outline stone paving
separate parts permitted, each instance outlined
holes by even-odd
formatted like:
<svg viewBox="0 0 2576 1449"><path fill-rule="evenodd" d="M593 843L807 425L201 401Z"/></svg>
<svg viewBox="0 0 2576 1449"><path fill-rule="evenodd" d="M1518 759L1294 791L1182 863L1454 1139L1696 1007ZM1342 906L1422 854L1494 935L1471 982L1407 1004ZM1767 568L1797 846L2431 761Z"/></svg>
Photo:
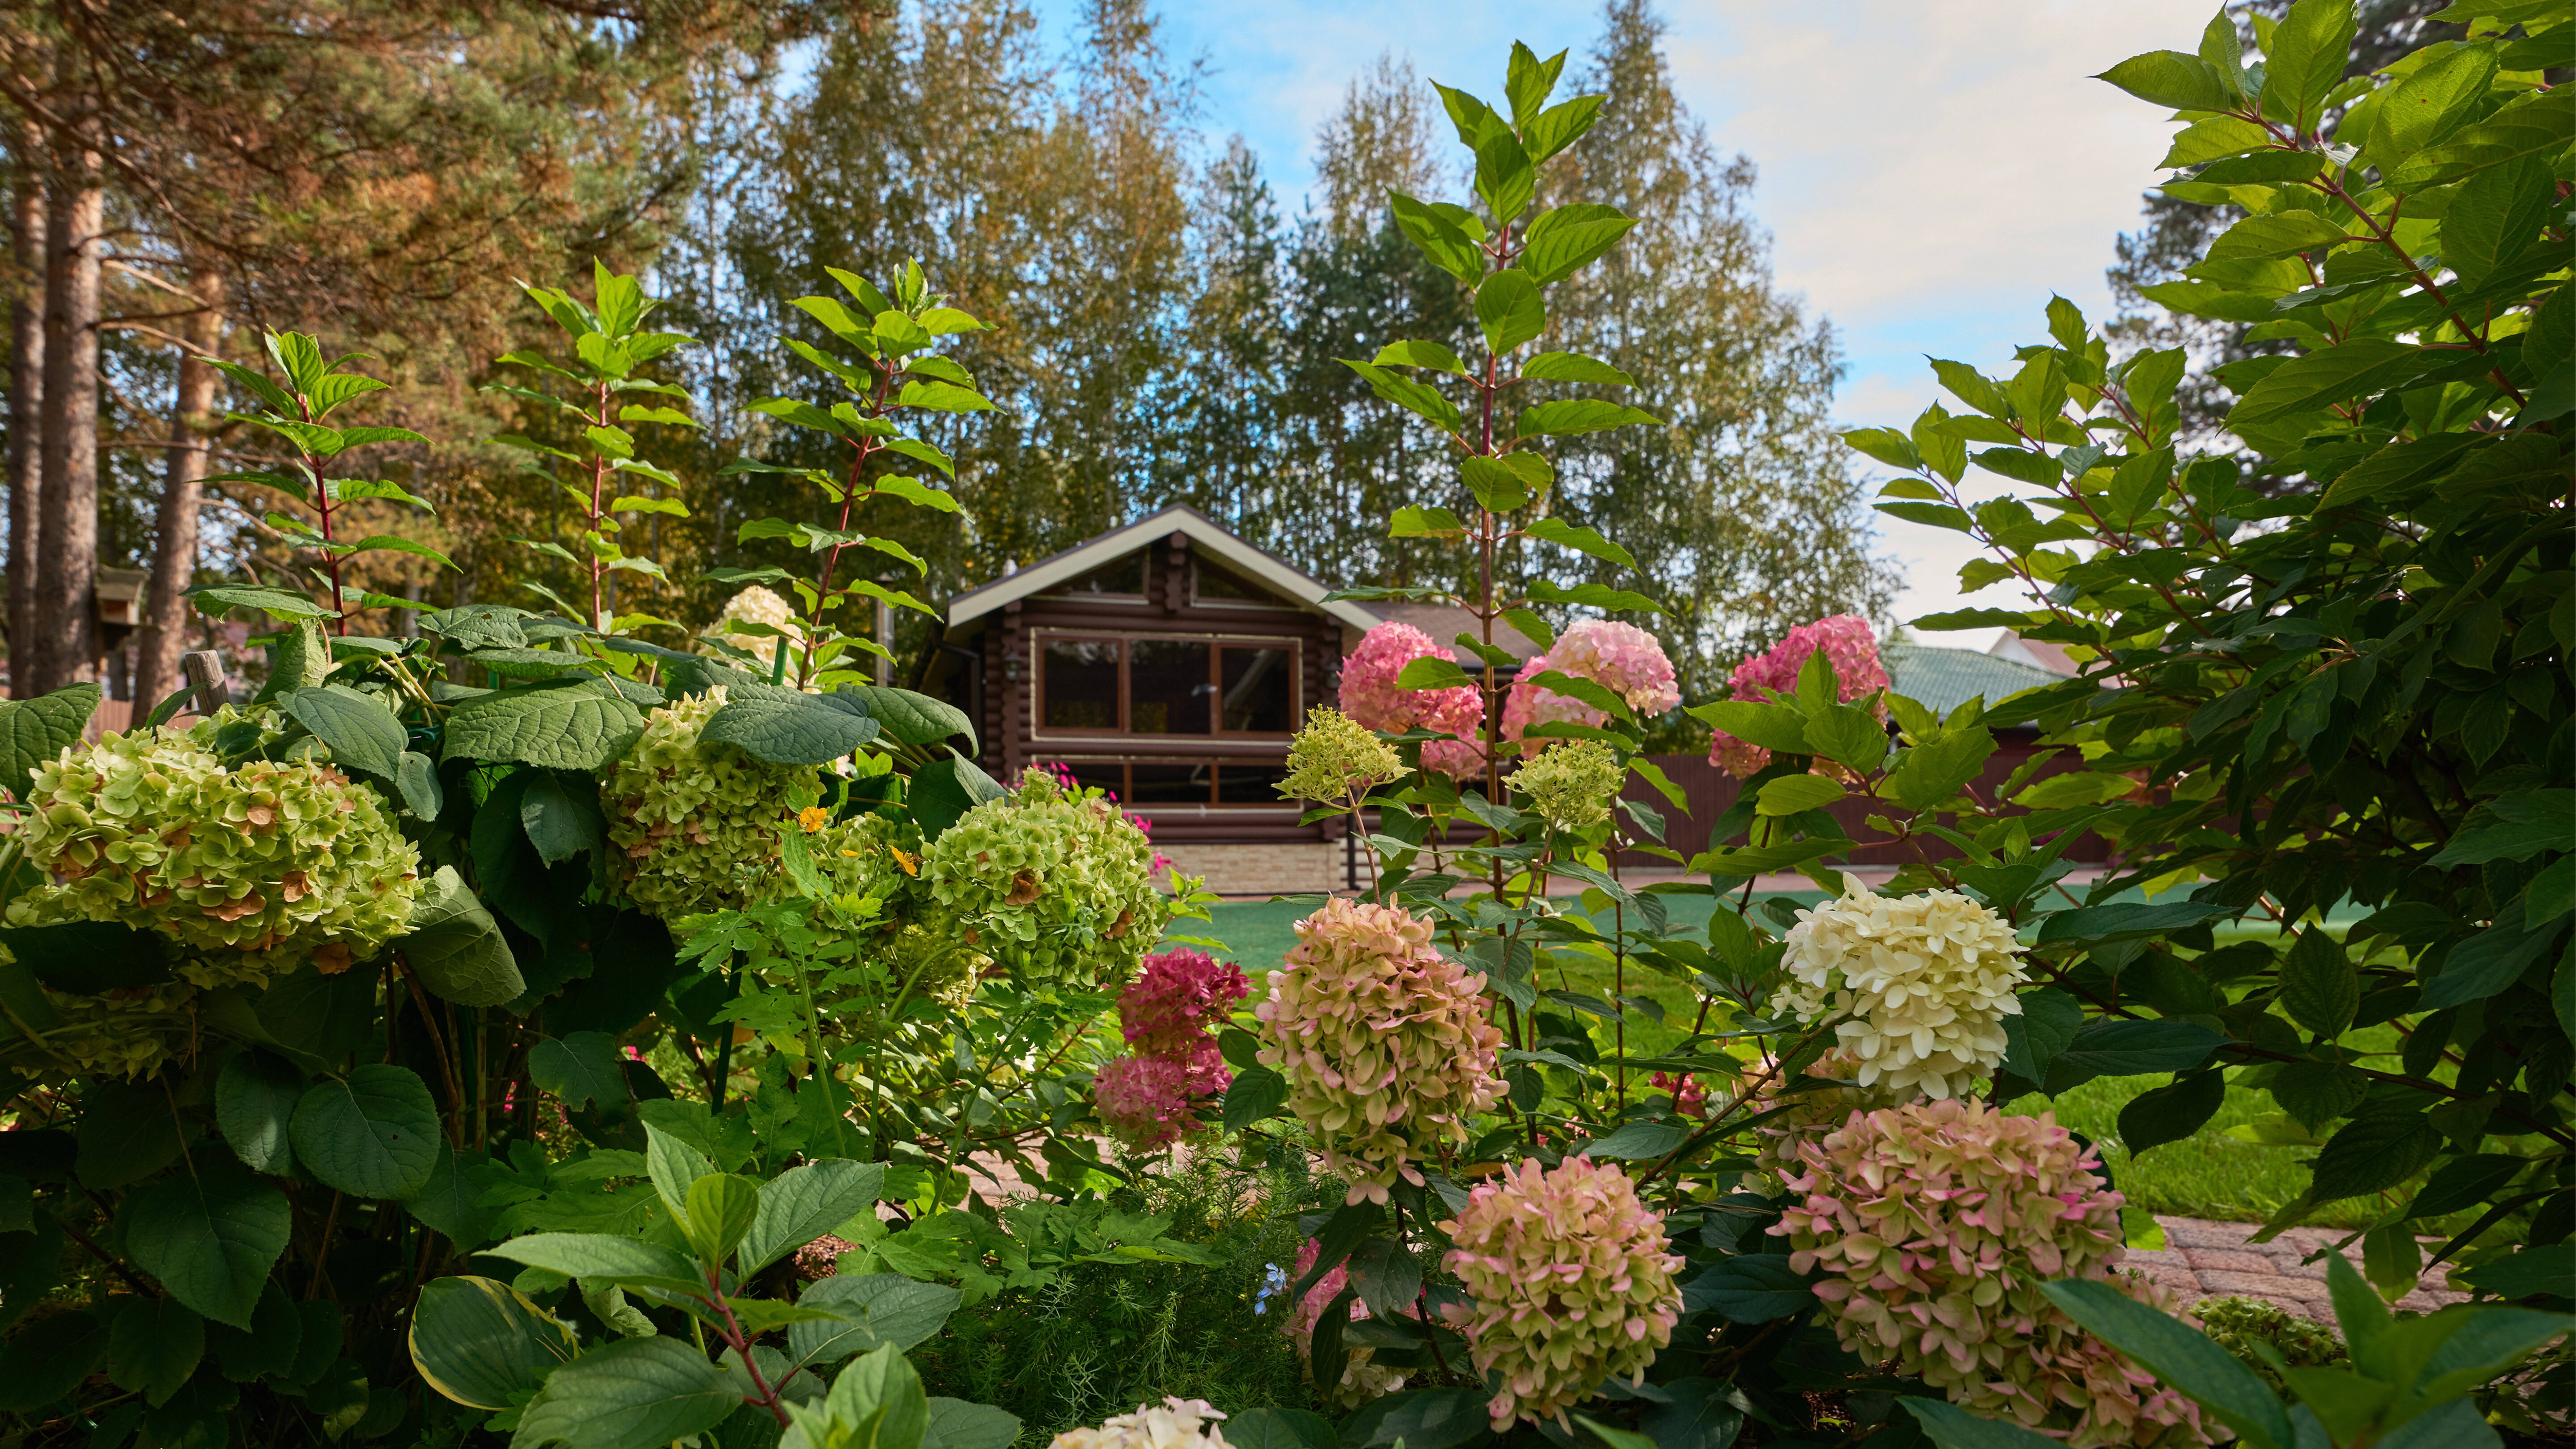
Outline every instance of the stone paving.
<svg viewBox="0 0 2576 1449"><path fill-rule="evenodd" d="M2249 1242L2260 1226L2158 1215L2168 1246L2160 1251L2131 1250L2123 1262L2176 1291L2186 1308L2205 1297L2240 1295L2261 1299L2330 1327L2333 1322L2322 1257L2312 1264L2300 1261L2349 1234L2325 1229L2292 1228L2267 1244ZM2428 1311L2468 1297L2446 1287L2447 1267L2434 1268L2425 1281L2394 1305L2403 1310ZM2358 1270L2361 1260L2357 1241L2344 1255Z"/></svg>

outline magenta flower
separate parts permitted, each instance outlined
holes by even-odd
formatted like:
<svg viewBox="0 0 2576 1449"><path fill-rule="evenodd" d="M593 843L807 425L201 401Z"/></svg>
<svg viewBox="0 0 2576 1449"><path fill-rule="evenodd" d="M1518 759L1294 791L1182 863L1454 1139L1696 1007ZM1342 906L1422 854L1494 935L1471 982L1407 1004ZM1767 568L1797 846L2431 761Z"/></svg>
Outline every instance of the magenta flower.
<svg viewBox="0 0 2576 1449"><path fill-rule="evenodd" d="M1764 654L1746 656L1730 680L1731 697L1739 701L1762 702L1765 690L1786 694L1794 691L1798 675L1820 647L1836 673L1838 702L1849 703L1889 686L1875 636L1867 620L1849 614L1831 616L1792 629L1782 641ZM1768 766L1770 751L1717 730L1712 735L1710 762L1742 779Z"/></svg>
<svg viewBox="0 0 2576 1449"><path fill-rule="evenodd" d="M1470 685L1423 691L1400 690L1395 683L1403 668L1415 658L1450 658L1450 651L1413 625L1390 620L1371 628L1343 666L1339 699L1342 713L1369 730L1397 735L1417 728L1456 734L1459 740L1424 742L1421 758L1424 769L1462 778L1484 769L1484 751L1476 736L1485 716L1482 691Z"/></svg>

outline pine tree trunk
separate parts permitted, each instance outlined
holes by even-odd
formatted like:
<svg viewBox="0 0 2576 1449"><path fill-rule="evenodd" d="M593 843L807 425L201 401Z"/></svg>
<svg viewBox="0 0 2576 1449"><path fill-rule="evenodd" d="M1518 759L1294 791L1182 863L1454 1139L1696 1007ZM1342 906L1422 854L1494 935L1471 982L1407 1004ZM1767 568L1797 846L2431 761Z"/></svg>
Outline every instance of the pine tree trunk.
<svg viewBox="0 0 2576 1449"><path fill-rule="evenodd" d="M13 191L11 214L14 273L11 298L11 358L7 456L9 545L6 563L6 613L12 695L28 698L36 631L36 573L40 547L39 513L46 273L46 204L41 169L43 149L31 126L18 147L19 169Z"/></svg>
<svg viewBox="0 0 2576 1449"><path fill-rule="evenodd" d="M212 419L218 372L203 359L220 351L225 283L220 273L204 268L193 273L189 288L204 309L188 319L184 334L191 348L179 361L170 433L171 449L160 508L155 551L141 615L133 694L139 715L181 685L180 660L187 647L187 603L181 592L192 585L198 554L199 517L208 462L206 426Z"/></svg>
<svg viewBox="0 0 2576 1449"><path fill-rule="evenodd" d="M103 193L99 185L99 155L84 135L57 137L60 147L49 205L42 490L39 530L43 542L38 561L35 694L98 677L99 635L95 598L97 530L99 351Z"/></svg>

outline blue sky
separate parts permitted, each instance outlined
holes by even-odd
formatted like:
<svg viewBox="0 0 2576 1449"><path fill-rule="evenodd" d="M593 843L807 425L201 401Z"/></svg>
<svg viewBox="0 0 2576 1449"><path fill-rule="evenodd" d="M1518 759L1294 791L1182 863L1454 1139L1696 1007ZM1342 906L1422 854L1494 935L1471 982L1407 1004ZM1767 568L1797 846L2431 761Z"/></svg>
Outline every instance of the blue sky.
<svg viewBox="0 0 2576 1449"><path fill-rule="evenodd" d="M2045 335L2041 310L2056 291L2098 317L2108 312L2103 276L2117 232L2132 225L2170 131L2159 113L2087 77L2140 50L2191 47L2214 0L1696 0L1664 0L1676 86L1722 149L1746 153L1762 168L1754 211L1774 235L1777 279L1838 327L1850 366L1835 412L1846 425L1905 423L1937 394L1923 354L1960 359L1992 371L2008 362L2013 344ZM1337 106L1349 77L1383 50L1410 58L1421 75L1497 98L1504 61L1515 38L1545 55L1570 46L1579 61L1595 31L1596 7L1570 0L1449 0L1413 5L1340 0L1162 0L1158 7L1172 56L1205 61L1204 126L1214 138L1239 132L1260 156L1283 202L1293 210L1310 180L1313 133ZM1955 569L1969 554L1954 535L1882 518L1882 540L1909 574L1901 619L1959 606ZM1037 0L1052 33L1068 40L1081 12L1077 0ZM1940 640L1982 647L1992 630ZM2008 603L1999 587L1974 601Z"/></svg>

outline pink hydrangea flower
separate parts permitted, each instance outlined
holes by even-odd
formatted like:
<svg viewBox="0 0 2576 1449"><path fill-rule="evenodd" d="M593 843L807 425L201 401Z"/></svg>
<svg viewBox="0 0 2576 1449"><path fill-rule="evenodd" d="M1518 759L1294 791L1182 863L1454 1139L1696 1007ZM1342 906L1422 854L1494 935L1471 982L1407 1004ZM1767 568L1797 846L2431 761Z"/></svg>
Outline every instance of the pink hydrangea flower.
<svg viewBox="0 0 2576 1449"><path fill-rule="evenodd" d="M2119 1213L2125 1199L2104 1187L2097 1157L2049 1115L2012 1116L1975 1102L1953 1099L1851 1113L1841 1130L1792 1142L1797 1161L1782 1173L1792 1198L1772 1233L1789 1237L1795 1271L1825 1270L1814 1290L1845 1349L1925 1379L1970 1412L2044 1432L2075 1449L2208 1444L2197 1407L2075 1324L2040 1291L2043 1283L2070 1278L2102 1281L2165 1313L2179 1311L2172 1294L2133 1274L2115 1271L2125 1251Z"/></svg>
<svg viewBox="0 0 2576 1449"><path fill-rule="evenodd" d="M1643 716L1664 712L1680 702L1674 667L1653 635L1635 626L1610 620L1586 620L1569 627L1548 650L1524 665L1504 704L1504 737L1519 743L1529 729L1544 723L1565 722L1599 726L1609 718L1604 712L1533 683L1539 674L1552 670L1603 685Z"/></svg>
<svg viewBox="0 0 2576 1449"><path fill-rule="evenodd" d="M1550 1171L1533 1159L1474 1189L1468 1206L1441 1227L1455 1245L1444 1261L1475 1301L1444 1306L1443 1315L1467 1337L1475 1366L1501 1380L1488 1408L1496 1427L1553 1417L1565 1428L1564 1411L1586 1399L1609 1377L1619 1374L1634 1387L1673 1333L1681 1298L1673 1276L1685 1260L1670 1253L1661 1215L1644 1207L1627 1175L1616 1166L1573 1156Z"/></svg>
<svg viewBox="0 0 2576 1449"><path fill-rule="evenodd" d="M1197 1099L1191 1091L1191 1072L1183 1065L1157 1057L1120 1058L1101 1069L1093 1084L1094 1105L1103 1123L1118 1138L1136 1151L1153 1151L1173 1144L1198 1128Z"/></svg>
<svg viewBox="0 0 2576 1449"><path fill-rule="evenodd" d="M1139 976L1120 992L1119 1004L1122 1032L1127 1043L1141 1054L1166 1054L1204 1039L1208 1027L1222 1021L1234 1004L1247 996L1250 986L1236 964L1219 962L1203 951L1182 948L1144 956Z"/></svg>
<svg viewBox="0 0 2576 1449"><path fill-rule="evenodd" d="M1760 655L1747 655L1730 679L1731 697L1740 701L1761 702L1766 690L1784 694L1794 691L1799 672L1821 647L1837 676L1838 702L1849 703L1889 686L1873 629L1865 619L1849 614L1831 616L1792 629L1780 643ZM1739 778L1749 777L1770 764L1771 751L1719 731L1713 731L1709 761Z"/></svg>
<svg viewBox="0 0 2576 1449"><path fill-rule="evenodd" d="M1420 657L1450 658L1452 653L1419 628L1397 621L1386 621L1370 629L1342 668L1339 702L1343 713L1367 729L1396 735L1417 728L1456 734L1459 740L1425 742L1421 757L1424 769L1462 778L1484 769L1484 753L1476 736L1485 716L1482 692L1472 685L1425 691L1400 690L1395 683L1405 665Z"/></svg>

